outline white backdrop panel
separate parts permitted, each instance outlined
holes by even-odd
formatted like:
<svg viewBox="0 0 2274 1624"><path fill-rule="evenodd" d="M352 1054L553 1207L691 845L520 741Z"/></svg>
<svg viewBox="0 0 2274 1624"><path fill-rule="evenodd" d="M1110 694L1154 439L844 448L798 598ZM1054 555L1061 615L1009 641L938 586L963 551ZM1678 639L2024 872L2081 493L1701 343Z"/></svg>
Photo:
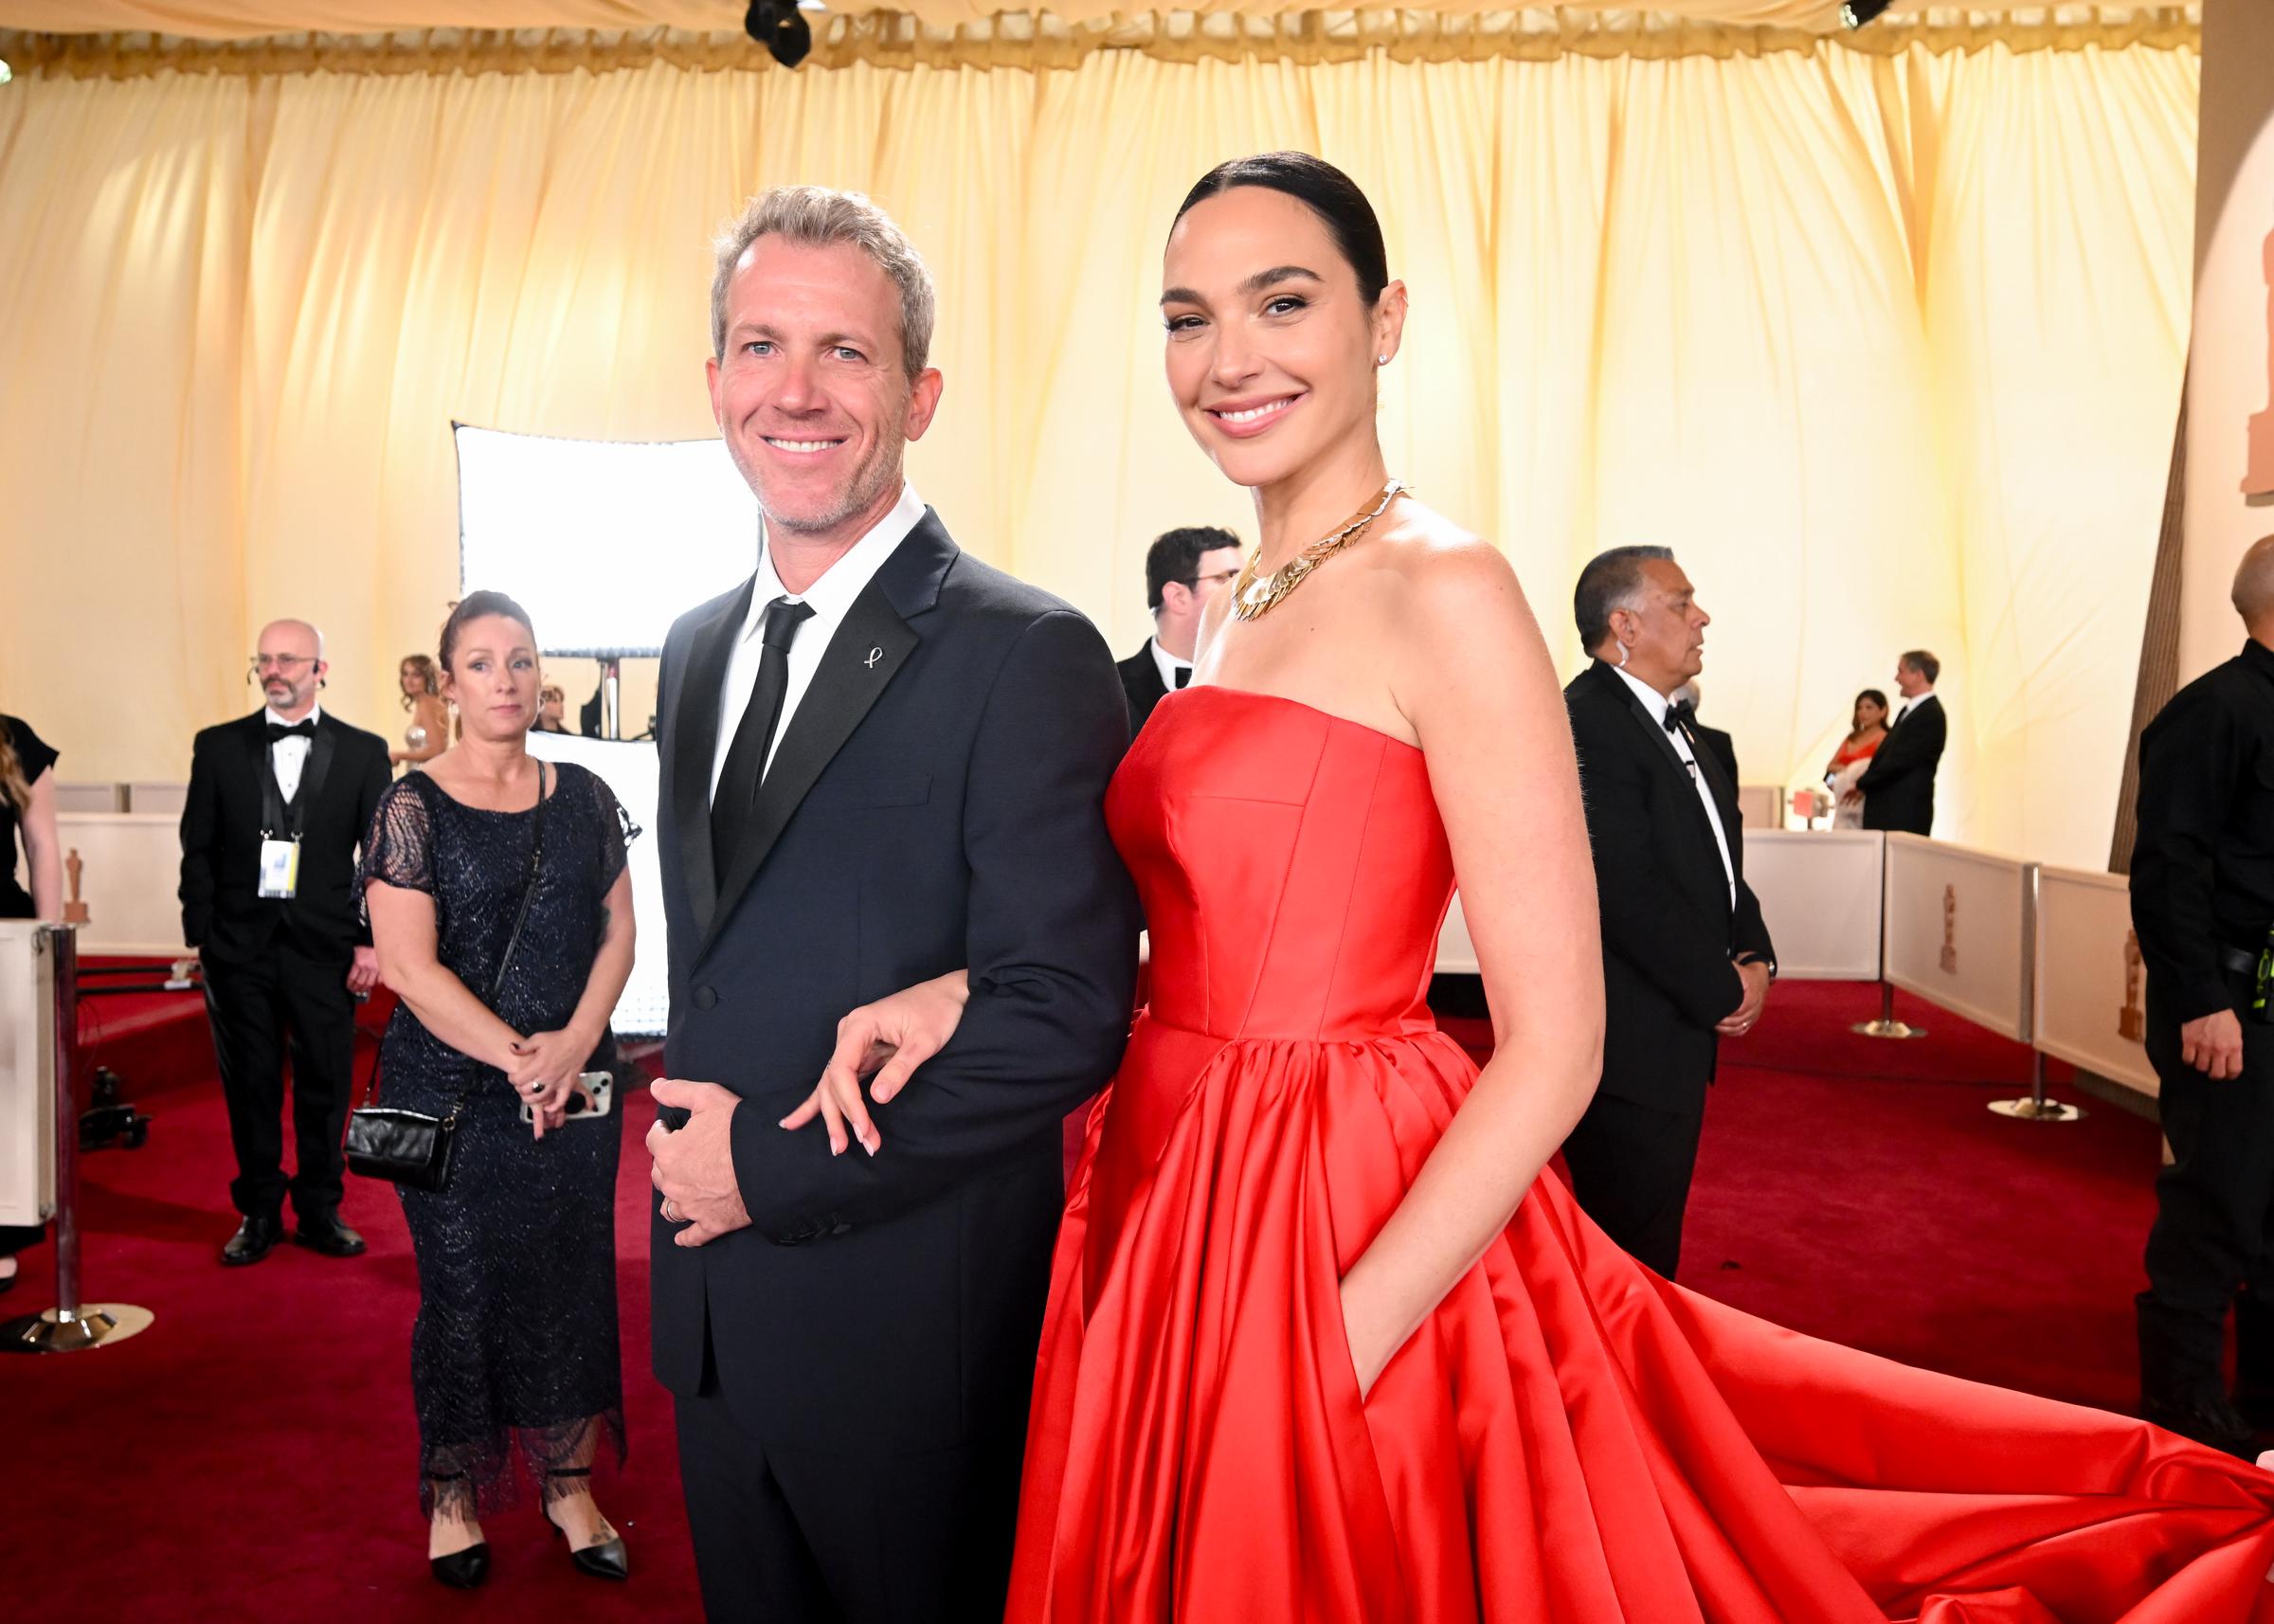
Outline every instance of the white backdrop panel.
<svg viewBox="0 0 2274 1624"><path fill-rule="evenodd" d="M462 587L504 589L530 610L545 653L563 655L652 655L659 653L671 623L687 609L741 582L754 568L759 523L755 500L718 439L645 442L585 441L510 433L457 424Z"/></svg>
<svg viewBox="0 0 2274 1624"><path fill-rule="evenodd" d="M76 848L81 859L81 898L89 905L90 920L80 930L81 955L119 954L174 956L183 953L179 900L180 849L178 817L165 814L64 813L58 817L59 842L67 853Z"/></svg>
<svg viewBox="0 0 2274 1624"><path fill-rule="evenodd" d="M2027 1042L2030 1038L2031 872L2034 865L1922 838L1897 833L1886 837L1885 980L2004 1036Z"/></svg>
<svg viewBox="0 0 2274 1624"><path fill-rule="evenodd" d="M1478 974L1480 968L1475 950L1467 928L1458 892L1453 897L1439 939L1435 967L1438 974Z"/></svg>
<svg viewBox="0 0 2274 1624"><path fill-rule="evenodd" d="M1747 825L1744 834L1744 875L1759 902L1776 949L1780 978L1876 982L1882 969L1884 835L1876 831L1790 831Z"/></svg>
<svg viewBox="0 0 2274 1624"><path fill-rule="evenodd" d="M2035 1046L2046 1053L2155 1096L2160 1090L2139 1036L2144 1019L2146 972L2132 940L2128 882L2125 876L2044 867L2038 876L2035 959Z"/></svg>
<svg viewBox="0 0 2274 1624"><path fill-rule="evenodd" d="M637 939L634 969L613 1015L613 1026L618 1035L659 1036L666 1028L668 1010L667 951L659 856L659 832L657 827L659 769L658 749L652 742L610 741L532 731L528 738L532 753L549 761L577 763L602 777L641 832L627 849L632 878Z"/></svg>
<svg viewBox="0 0 2274 1624"><path fill-rule="evenodd" d="M35 951L37 924L27 921L0 921L0 1225L27 1226L42 1222L52 1212L54 1193L53 1142L52 975L50 959Z"/></svg>

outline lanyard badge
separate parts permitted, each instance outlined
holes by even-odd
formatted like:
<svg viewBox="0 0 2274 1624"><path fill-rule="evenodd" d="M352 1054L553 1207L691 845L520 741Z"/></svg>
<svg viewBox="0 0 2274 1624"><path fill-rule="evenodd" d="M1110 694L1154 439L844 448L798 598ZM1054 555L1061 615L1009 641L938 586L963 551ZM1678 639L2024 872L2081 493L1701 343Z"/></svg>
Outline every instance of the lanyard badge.
<svg viewBox="0 0 2274 1624"><path fill-rule="evenodd" d="M265 834L261 843L258 894L261 898L288 900L296 897L299 847L298 839L275 839Z"/></svg>

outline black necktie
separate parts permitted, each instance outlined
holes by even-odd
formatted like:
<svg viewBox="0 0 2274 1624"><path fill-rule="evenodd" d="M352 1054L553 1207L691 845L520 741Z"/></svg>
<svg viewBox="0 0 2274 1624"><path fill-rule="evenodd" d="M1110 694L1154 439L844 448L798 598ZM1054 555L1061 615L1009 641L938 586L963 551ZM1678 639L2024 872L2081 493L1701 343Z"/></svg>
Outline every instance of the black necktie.
<svg viewBox="0 0 2274 1624"><path fill-rule="evenodd" d="M270 722L266 725L267 744L272 747L286 738L298 737L313 741L316 731L316 724L313 716L292 725Z"/></svg>
<svg viewBox="0 0 2274 1624"><path fill-rule="evenodd" d="M735 732L713 801L711 816L714 858L713 869L722 883L732 873L740 841L747 833L786 693L788 653L799 625L815 613L810 605L783 596L766 604L761 625L762 649L756 679Z"/></svg>
<svg viewBox="0 0 2274 1624"><path fill-rule="evenodd" d="M1179 690L1184 689L1189 683L1192 674L1192 668L1188 666L1180 666L1175 669L1175 688Z"/></svg>

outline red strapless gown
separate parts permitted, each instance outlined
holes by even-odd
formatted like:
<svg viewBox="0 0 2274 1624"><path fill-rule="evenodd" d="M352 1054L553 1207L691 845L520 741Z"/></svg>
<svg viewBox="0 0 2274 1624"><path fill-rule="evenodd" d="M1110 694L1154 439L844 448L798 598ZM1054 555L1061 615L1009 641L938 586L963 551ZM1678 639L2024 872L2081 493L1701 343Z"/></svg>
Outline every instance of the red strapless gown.
<svg viewBox="0 0 2274 1624"><path fill-rule="evenodd" d="M1142 890L1153 943L1151 999L1076 1166L1058 1250L1032 1413L1009 1617L1021 1621L1224 1620L1226 1624L1574 1624L1922 1620L1922 1624L2238 1624L2274 1619L2274 1477L2132 1419L1941 1377L1794 1334L1666 1283L1615 1248L1544 1173L1500 1238L1399 1353L1362 1404L1341 1322L1337 1283L1400 1199L1474 1078L1463 1051L1435 1029L1423 998L1453 875L1420 751L1361 726L1272 696L1200 687L1167 696L1135 744L1108 800L1112 832Z"/></svg>

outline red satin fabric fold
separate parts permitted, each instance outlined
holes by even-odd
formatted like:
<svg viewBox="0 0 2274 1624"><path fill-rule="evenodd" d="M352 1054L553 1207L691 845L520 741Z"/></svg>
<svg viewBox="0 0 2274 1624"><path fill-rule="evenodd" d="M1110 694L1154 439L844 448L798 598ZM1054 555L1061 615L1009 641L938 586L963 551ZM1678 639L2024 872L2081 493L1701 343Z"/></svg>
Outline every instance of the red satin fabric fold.
<svg viewBox="0 0 2274 1624"><path fill-rule="evenodd" d="M1932 1375L1782 1330L1663 1282L1604 1239L1550 1175L1361 1400L1341 1322L1338 1283L1408 1188L1475 1076L1465 1055L1432 1027L1422 1001L1453 875L1420 753L1366 729L1281 699L1201 687L1164 699L1114 783L1108 812L1146 898L1153 943L1151 1001L1078 1161L1058 1248L1034 1400L1009 1617L1020 1624L1202 1620L1242 1624L2274 1624L2274 1477L2134 1420Z"/></svg>

